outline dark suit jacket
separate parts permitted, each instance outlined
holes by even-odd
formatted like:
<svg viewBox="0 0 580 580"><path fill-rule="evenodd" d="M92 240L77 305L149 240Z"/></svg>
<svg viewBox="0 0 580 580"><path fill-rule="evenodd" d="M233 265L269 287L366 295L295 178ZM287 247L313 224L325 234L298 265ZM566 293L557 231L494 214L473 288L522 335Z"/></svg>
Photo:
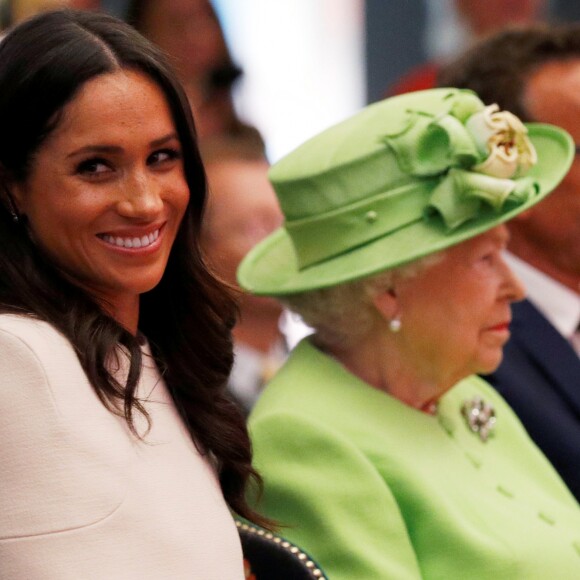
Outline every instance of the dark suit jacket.
<svg viewBox="0 0 580 580"><path fill-rule="evenodd" d="M512 336L505 348L503 362L495 373L485 378L494 385L515 411L533 439L556 468L575 496L580 502L580 359L570 344L528 300L513 305L513 321L511 327Z"/></svg>

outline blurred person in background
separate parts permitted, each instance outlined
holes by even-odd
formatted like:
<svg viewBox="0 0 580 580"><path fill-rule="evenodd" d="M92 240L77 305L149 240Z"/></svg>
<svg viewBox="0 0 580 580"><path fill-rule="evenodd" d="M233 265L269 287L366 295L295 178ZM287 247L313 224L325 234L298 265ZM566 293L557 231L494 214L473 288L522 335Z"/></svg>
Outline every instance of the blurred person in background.
<svg viewBox="0 0 580 580"><path fill-rule="evenodd" d="M537 580L580 577L580 507L550 463L529 438L515 414L492 387L474 373L492 372L502 359L502 348L509 338L510 304L524 297L524 290L503 259L508 220L534 207L559 183L571 164L575 146L565 131L549 125L525 126L511 113L486 107L471 91L436 89L399 96L375 104L306 142L274 165L269 173L285 216L285 225L251 250L237 272L242 287L255 294L278 297L315 329L315 334L299 344L259 398L249 420L255 463L265 481L260 509L286 525L286 535L313 555L332 580L418 579Z"/></svg>
<svg viewBox="0 0 580 580"><path fill-rule="evenodd" d="M209 0L130 0L127 12L127 21L164 51L170 58L184 86L195 116L196 128L200 139L219 134L239 135L252 130L238 118L233 102L232 87L242 71L232 60L219 20Z"/></svg>
<svg viewBox="0 0 580 580"><path fill-rule="evenodd" d="M570 171L549 198L510 222L509 263L524 282L528 291L528 299L515 305L511 339L504 350L504 359L498 370L488 378L513 408L534 440L554 465L575 495L580 500L580 340L578 332L580 321L580 160L577 154ZM553 27L537 26L507 31L478 44L457 60L442 69L438 81L441 86L458 86L475 90L487 104L496 103L529 122L546 122L562 127L571 134L578 147L580 143L580 23Z"/></svg>
<svg viewBox="0 0 580 580"><path fill-rule="evenodd" d="M201 149L209 186L209 202L201 238L202 246L209 264L217 275L231 286L239 289L236 278L236 271L241 261L251 248L281 225L283 219L276 196L267 176L269 167L260 137L257 131L252 139L223 136L206 139ZM279 368L287 356L287 347L280 329L282 310L280 303L272 298L255 296L240 291L239 298L239 318L233 330L235 360L228 384L231 392L246 414L250 411L265 384Z"/></svg>
<svg viewBox="0 0 580 580"><path fill-rule="evenodd" d="M2 8L3 10L3 17L6 27L16 24L40 12L61 8L66 8L95 11L101 9L101 4L100 0L4 0Z"/></svg>
<svg viewBox="0 0 580 580"><path fill-rule="evenodd" d="M471 43L497 32L502 29L511 26L518 26L536 22L545 18L548 4L547 0L490 0L483 2L479 0L452 0L451 5L457 16L458 20L465 29L465 36ZM427 89L436 86L436 79L439 68L445 63L430 61L411 70L387 90L386 96ZM462 47L457 46L457 53Z"/></svg>

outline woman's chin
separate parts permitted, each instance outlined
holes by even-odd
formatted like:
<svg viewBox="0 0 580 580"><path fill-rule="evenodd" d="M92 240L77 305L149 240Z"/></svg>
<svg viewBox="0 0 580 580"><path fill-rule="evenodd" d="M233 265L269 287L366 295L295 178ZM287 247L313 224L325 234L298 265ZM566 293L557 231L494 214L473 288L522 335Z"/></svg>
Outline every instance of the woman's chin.
<svg viewBox="0 0 580 580"><path fill-rule="evenodd" d="M501 363L503 358L503 352L501 349L499 352L493 355L487 356L484 360L480 361L479 369L478 369L476 374L487 375L492 373L497 370Z"/></svg>

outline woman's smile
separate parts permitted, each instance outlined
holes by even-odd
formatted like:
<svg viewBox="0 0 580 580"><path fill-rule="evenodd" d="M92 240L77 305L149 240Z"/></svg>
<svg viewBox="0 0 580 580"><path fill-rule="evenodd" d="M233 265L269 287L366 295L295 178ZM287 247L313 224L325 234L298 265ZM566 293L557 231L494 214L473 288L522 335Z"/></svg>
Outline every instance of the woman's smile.
<svg viewBox="0 0 580 580"><path fill-rule="evenodd" d="M108 245L117 250L131 250L131 254L143 254L136 250L148 250L150 252L157 249L161 246L163 225L152 228L147 228L148 232L132 232L126 233L122 231L99 234L96 236Z"/></svg>
<svg viewBox="0 0 580 580"><path fill-rule="evenodd" d="M163 276L176 235L189 200L189 188L184 175L180 144L168 104L160 88L144 74L128 71L116 71L90 80L64 109L60 123L38 150L30 175L25 181L16 184L14 192L19 211L27 217L31 236L68 276L109 309L127 311L127 304L134 304L131 320L136 320L140 295L154 288Z"/></svg>

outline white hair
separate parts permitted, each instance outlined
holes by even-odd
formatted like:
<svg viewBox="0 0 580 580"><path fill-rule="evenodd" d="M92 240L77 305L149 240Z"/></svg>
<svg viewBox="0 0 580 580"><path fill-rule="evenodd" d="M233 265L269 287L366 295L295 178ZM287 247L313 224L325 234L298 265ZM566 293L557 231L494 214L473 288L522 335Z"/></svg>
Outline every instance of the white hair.
<svg viewBox="0 0 580 580"><path fill-rule="evenodd" d="M394 278L410 278L443 259L444 250L396 268L390 269L369 277L325 288L285 296L280 299L288 308L301 316L305 323L315 330L314 340L322 349L335 347L344 348L359 340L371 331L378 318L378 313L372 302L375 296L392 288Z"/></svg>

